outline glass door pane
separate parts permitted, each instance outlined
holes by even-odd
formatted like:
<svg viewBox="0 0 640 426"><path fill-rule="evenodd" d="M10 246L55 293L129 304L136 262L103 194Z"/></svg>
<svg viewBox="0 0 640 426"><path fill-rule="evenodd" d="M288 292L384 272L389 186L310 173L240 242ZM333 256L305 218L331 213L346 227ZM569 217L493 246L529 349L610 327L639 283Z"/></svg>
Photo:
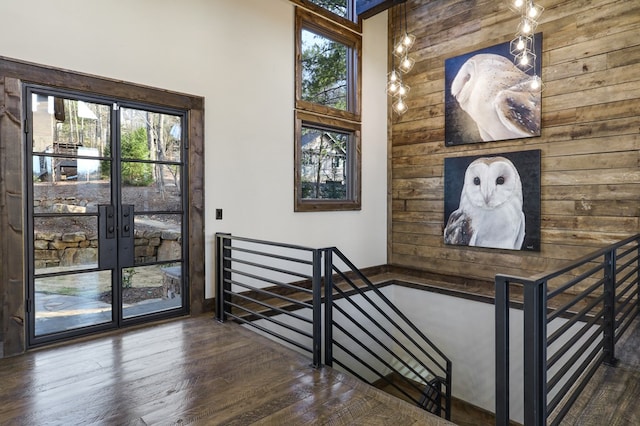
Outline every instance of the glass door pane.
<svg viewBox="0 0 640 426"><path fill-rule="evenodd" d="M123 206L133 206L134 222L134 252L132 263L120 265L123 319L183 308L183 275L184 259L183 236L184 196L182 188L184 166L182 132L184 116L167 113L121 107L120 112L121 151L120 166L120 194Z"/></svg>
<svg viewBox="0 0 640 426"><path fill-rule="evenodd" d="M28 200L26 220L27 227L29 346L121 326L181 314L188 310L184 269L186 263L185 206L184 128L186 120L186 112L170 110L148 110L123 106L109 100L27 85L27 154L32 160L28 162L27 185Z"/></svg>
<svg viewBox="0 0 640 426"><path fill-rule="evenodd" d="M59 96L49 92L35 89L30 92L30 135L28 147L32 158L28 180L29 205L27 227L29 231L30 265L29 298L33 314L30 336L35 339L52 334L71 333L77 329L113 323L112 270L100 270L100 259L98 205L112 203L109 150L111 135L111 106Z"/></svg>

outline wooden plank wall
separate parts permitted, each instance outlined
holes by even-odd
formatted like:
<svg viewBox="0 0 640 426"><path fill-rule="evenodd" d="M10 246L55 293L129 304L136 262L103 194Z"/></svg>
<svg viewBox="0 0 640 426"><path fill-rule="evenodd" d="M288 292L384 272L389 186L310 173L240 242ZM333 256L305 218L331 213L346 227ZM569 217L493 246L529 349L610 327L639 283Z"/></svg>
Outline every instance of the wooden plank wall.
<svg viewBox="0 0 640 426"><path fill-rule="evenodd" d="M638 167L640 140L640 0L535 0L545 8L537 32L543 32L542 75L546 87L542 94L542 137L448 147L444 146L444 59L512 40L519 20L503 0L408 0L408 29L418 37L412 50L417 65L404 79L411 88L408 100L409 111L401 117L393 116L390 125L390 180L389 263L439 273L492 281L496 273L529 275L557 267L606 245L639 232L640 198L640 171ZM492 153L541 149L541 252L513 251L444 245L444 158Z"/></svg>
<svg viewBox="0 0 640 426"><path fill-rule="evenodd" d="M21 88L18 79L4 77L0 71L0 235L0 260L2 265L0 271L0 300L3 304L0 308L0 324L2 331L3 352L0 356L12 355L23 352L25 347L25 294L23 277L24 271L23 255L22 184L23 173L15 173L16 169L21 170L23 145L19 142L22 138L22 117Z"/></svg>

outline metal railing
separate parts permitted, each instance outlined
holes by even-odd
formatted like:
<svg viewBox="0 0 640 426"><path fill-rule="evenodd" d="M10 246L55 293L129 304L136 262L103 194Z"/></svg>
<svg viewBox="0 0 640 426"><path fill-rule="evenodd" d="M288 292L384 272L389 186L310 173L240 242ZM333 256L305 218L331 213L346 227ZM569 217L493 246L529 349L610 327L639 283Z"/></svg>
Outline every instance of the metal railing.
<svg viewBox="0 0 640 426"><path fill-rule="evenodd" d="M270 242L218 233L216 237L216 319L222 322L229 317L238 322L249 325L283 341L311 355L315 367L321 366L321 269L321 250L294 245ZM274 324L276 328L260 324L266 322ZM277 318L278 314L287 316L287 320Z"/></svg>
<svg viewBox="0 0 640 426"><path fill-rule="evenodd" d="M598 368L602 363L615 364L615 345L637 315L640 309L639 261L640 257L640 234L597 251L553 272L527 278L504 275L497 275L495 279L496 291L496 425L509 425L509 369L510 287L519 286L523 293L523 318L524 426L554 424L560 423Z"/></svg>
<svg viewBox="0 0 640 426"><path fill-rule="evenodd" d="M366 277L336 248L315 249L293 245L270 242L218 233L216 237L216 318L222 322L229 318L260 330L312 356L314 367L335 365L368 383L385 382L409 400L429 411L451 419L451 361Z"/></svg>
<svg viewBox="0 0 640 426"><path fill-rule="evenodd" d="M383 382L405 398L439 415L443 411L447 419L451 419L451 361L365 276L337 248L328 248L324 252L325 270L325 287L325 300L328 307L325 314L325 342L326 364L331 366L335 363L353 375L368 383ZM333 298L339 296L341 304ZM336 256L340 262L334 261ZM358 351L367 355L359 355Z"/></svg>

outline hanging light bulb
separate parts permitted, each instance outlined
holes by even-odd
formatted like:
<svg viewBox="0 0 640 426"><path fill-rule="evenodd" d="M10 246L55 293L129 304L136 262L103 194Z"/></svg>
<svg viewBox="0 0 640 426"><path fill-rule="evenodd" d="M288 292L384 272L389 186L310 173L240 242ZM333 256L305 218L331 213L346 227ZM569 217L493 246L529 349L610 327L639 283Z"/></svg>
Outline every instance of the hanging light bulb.
<svg viewBox="0 0 640 426"><path fill-rule="evenodd" d="M408 51L413 45L415 41L415 35L411 34L405 32L401 42L405 47Z"/></svg>
<svg viewBox="0 0 640 426"><path fill-rule="evenodd" d="M408 56L404 56L399 65L399 69L404 73L406 73L410 71L413 67L415 63L414 59Z"/></svg>
<svg viewBox="0 0 640 426"><path fill-rule="evenodd" d="M538 25L538 20L544 9L541 5L535 4L533 0L508 0L508 5L510 9L517 13L520 17L516 38L511 41L510 46L510 52L514 58L514 62L520 69L526 73L533 71L532 76L529 82L531 90L536 91L541 91L545 88L541 79L537 74L535 47L535 32Z"/></svg>
<svg viewBox="0 0 640 426"><path fill-rule="evenodd" d="M402 83L400 83L398 87L397 94L397 95L401 97L405 97L408 93L410 89L411 88L407 85Z"/></svg>
<svg viewBox="0 0 640 426"><path fill-rule="evenodd" d="M531 89L536 90L540 88L540 83L537 76L533 76L535 77L531 80L530 88L531 86Z"/></svg>
<svg viewBox="0 0 640 426"><path fill-rule="evenodd" d="M393 96L397 94L399 89L400 84L398 82L394 82L390 81L387 86L387 93Z"/></svg>
<svg viewBox="0 0 640 426"><path fill-rule="evenodd" d="M544 7L541 6L532 2L531 2L528 9L528 16L533 19L535 19L539 17L542 13L544 11Z"/></svg>
<svg viewBox="0 0 640 426"><path fill-rule="evenodd" d="M387 83L387 93L395 99L392 104L392 109L396 114L401 115L405 113L408 109L405 98L411 88L402 82L402 74L409 72L413 67L415 63L414 59L408 56L408 52L415 42L415 36L407 32L406 4L399 4L398 7L394 7L392 17L394 30L392 56L392 71L389 73ZM395 66L396 56L399 61L396 72ZM402 17L404 11L404 23Z"/></svg>
<svg viewBox="0 0 640 426"><path fill-rule="evenodd" d="M393 104L393 109L397 114L401 115L405 113L408 109L407 105L402 97L398 97L400 98Z"/></svg>
<svg viewBox="0 0 640 426"><path fill-rule="evenodd" d="M537 75L535 73L531 80L530 87L533 91L537 91L540 92L544 90L545 86L541 78Z"/></svg>

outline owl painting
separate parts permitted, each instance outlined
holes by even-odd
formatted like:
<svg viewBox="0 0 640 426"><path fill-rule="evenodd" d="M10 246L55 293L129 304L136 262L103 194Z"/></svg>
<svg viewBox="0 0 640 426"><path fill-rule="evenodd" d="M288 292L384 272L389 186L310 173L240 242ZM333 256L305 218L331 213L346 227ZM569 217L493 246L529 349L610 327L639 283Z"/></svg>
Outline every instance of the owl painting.
<svg viewBox="0 0 640 426"><path fill-rule="evenodd" d="M496 157L482 157L472 161L466 169L458 208L450 214L444 230L444 243L449 244L520 250L522 247L525 236L525 215L523 209L523 188L519 173L513 163L506 157L498 156Z"/></svg>
<svg viewBox="0 0 640 426"><path fill-rule="evenodd" d="M514 64L511 43L502 43L450 58L445 60L445 145L449 146L473 143L534 137L541 135L541 92L538 78L541 74L541 58L542 32L533 36L532 40L533 51L537 59L531 63L531 69L524 71Z"/></svg>
<svg viewBox="0 0 640 426"><path fill-rule="evenodd" d="M458 72L451 85L451 92L461 107L474 121L478 129L482 141L491 141L529 137L540 134L540 105L541 97L540 90L535 90L531 88L532 77L518 69L511 61L501 55L491 54L480 54L472 57L465 62Z"/></svg>

